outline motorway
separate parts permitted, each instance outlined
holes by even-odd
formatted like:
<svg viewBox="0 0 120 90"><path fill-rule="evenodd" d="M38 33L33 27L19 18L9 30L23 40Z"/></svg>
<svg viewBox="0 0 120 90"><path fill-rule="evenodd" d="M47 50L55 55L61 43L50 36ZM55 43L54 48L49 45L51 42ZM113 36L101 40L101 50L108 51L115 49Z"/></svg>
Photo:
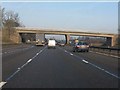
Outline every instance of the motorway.
<svg viewBox="0 0 120 90"><path fill-rule="evenodd" d="M100 54L97 53L93 51L87 52L72 52L72 48L69 46L61 47L57 46L56 49L48 49L47 46L39 47L32 45L25 45L25 46L7 49L3 50L2 58L2 62L3 76L2 74L3 79L1 83L5 83L0 86L4 89L5 88L118 88L118 82L120 79L119 75L118 58L113 57Z"/></svg>

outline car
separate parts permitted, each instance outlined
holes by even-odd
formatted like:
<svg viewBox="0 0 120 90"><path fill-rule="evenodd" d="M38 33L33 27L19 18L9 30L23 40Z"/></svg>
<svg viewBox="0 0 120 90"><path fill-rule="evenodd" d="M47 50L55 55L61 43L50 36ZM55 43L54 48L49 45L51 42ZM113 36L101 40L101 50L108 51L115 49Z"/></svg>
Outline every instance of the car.
<svg viewBox="0 0 120 90"><path fill-rule="evenodd" d="M65 44L66 43L59 43L59 46L63 46L64 48Z"/></svg>
<svg viewBox="0 0 120 90"><path fill-rule="evenodd" d="M80 42L75 43L73 47L73 52L84 51L88 52L89 50L89 44L88 43L83 41L78 41Z"/></svg>
<svg viewBox="0 0 120 90"><path fill-rule="evenodd" d="M48 50L50 48L54 48L55 50L56 46L56 41L54 40L50 40L52 39L48 40Z"/></svg>

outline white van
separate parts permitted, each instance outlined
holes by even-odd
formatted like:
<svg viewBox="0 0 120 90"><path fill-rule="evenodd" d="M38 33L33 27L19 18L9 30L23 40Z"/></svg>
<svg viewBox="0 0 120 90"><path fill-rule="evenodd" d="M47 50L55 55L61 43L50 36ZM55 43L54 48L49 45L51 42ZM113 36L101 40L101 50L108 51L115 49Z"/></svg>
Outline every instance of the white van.
<svg viewBox="0 0 120 90"><path fill-rule="evenodd" d="M55 48L56 46L56 41L54 40L48 40L48 48Z"/></svg>

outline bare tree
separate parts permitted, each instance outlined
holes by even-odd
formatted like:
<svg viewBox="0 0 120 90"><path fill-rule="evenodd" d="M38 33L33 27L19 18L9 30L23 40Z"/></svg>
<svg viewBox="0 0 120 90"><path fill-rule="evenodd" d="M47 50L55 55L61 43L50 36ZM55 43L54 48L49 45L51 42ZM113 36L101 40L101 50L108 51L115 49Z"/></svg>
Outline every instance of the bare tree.
<svg viewBox="0 0 120 90"><path fill-rule="evenodd" d="M11 10L12 11L5 11L5 8L3 8L1 9L2 15L2 22L4 27L6 31L7 33L8 31L8 35L9 39L11 34L12 35L14 33L14 29L13 31L12 27L17 27L22 26L20 24L19 17L18 13L15 13L15 12Z"/></svg>
<svg viewBox="0 0 120 90"><path fill-rule="evenodd" d="M16 27L20 26L18 13L16 13L12 11L8 11L4 13L3 18L3 23L5 27Z"/></svg>
<svg viewBox="0 0 120 90"><path fill-rule="evenodd" d="M14 35L15 32L14 31L13 27L19 27L23 26L21 22L20 24L20 20L18 19L20 19L19 14L11 10L7 11L6 10L5 8L1 8L1 5L0 8L0 17L2 21L1 20L2 27L3 25L2 32L3 36L2 34L3 43L5 41L6 42L11 41L11 36Z"/></svg>

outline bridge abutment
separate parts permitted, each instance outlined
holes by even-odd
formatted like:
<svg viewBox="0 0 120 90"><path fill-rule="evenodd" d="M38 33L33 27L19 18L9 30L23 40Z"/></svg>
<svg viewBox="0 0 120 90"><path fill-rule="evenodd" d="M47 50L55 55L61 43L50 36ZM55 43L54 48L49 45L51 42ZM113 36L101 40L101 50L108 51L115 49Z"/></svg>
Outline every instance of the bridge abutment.
<svg viewBox="0 0 120 90"><path fill-rule="evenodd" d="M114 36L113 38L112 36L111 45L111 46L115 46L116 45L118 41L117 40L118 36Z"/></svg>
<svg viewBox="0 0 120 90"><path fill-rule="evenodd" d="M108 37L106 38L106 42L107 46L115 46L116 44L117 37L115 36L113 37Z"/></svg>
<svg viewBox="0 0 120 90"><path fill-rule="evenodd" d="M19 33L16 32L10 36L10 40L14 43L20 44L21 43L22 43L21 37Z"/></svg>
<svg viewBox="0 0 120 90"><path fill-rule="evenodd" d="M66 44L69 45L70 38L70 34L66 34L65 36L66 40Z"/></svg>

